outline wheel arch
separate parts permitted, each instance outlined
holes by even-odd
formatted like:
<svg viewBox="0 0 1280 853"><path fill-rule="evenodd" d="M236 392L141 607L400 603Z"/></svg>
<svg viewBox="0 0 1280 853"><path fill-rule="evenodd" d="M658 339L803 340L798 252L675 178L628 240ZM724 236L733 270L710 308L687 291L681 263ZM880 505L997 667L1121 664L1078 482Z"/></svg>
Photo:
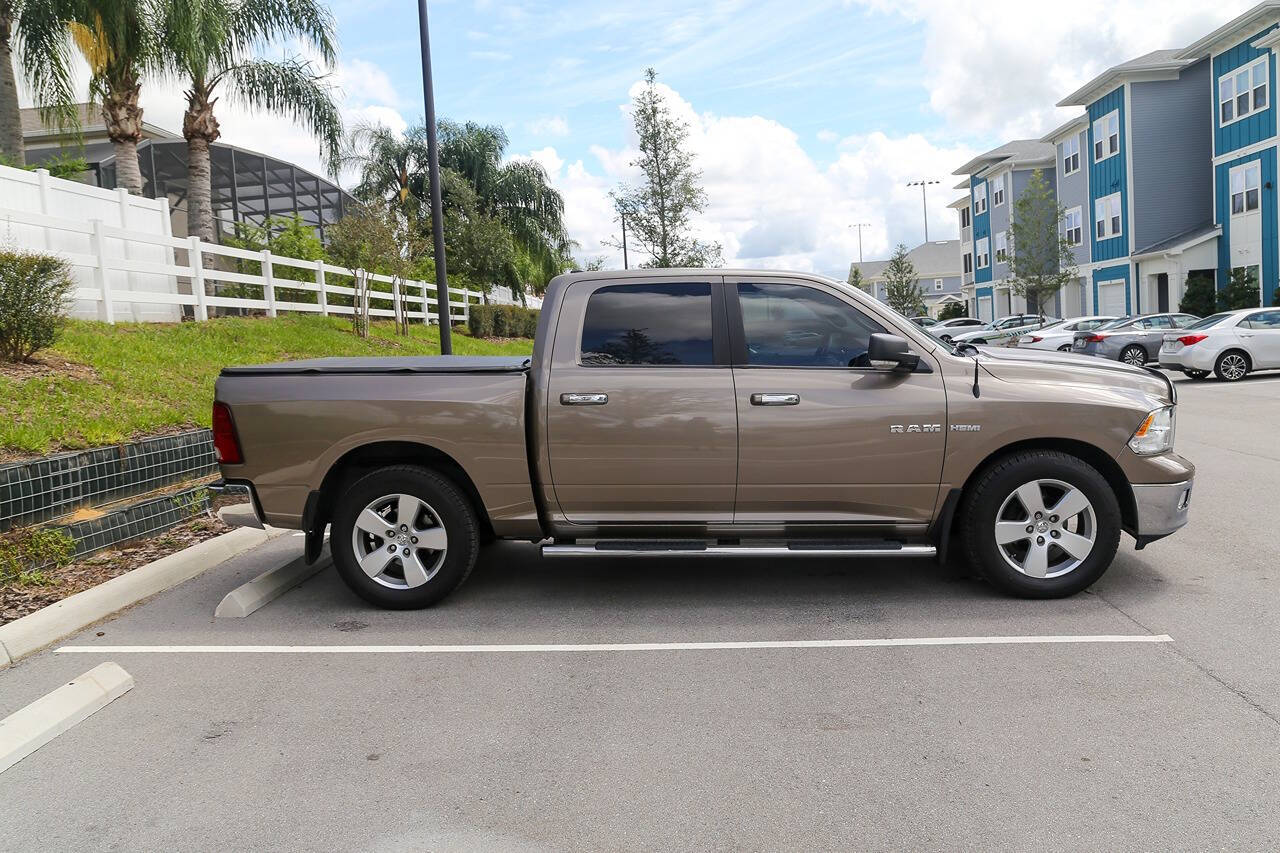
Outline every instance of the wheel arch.
<svg viewBox="0 0 1280 853"><path fill-rule="evenodd" d="M460 463L447 453L425 443L397 440L389 440L368 443L351 449L333 462L322 480L312 518L305 528L310 536L311 531L322 531L331 519L337 497L347 485L368 472L390 465L418 465L435 471L446 477L460 489L472 508L484 534L491 537L493 530L485 505L474 482Z"/></svg>
<svg viewBox="0 0 1280 853"><path fill-rule="evenodd" d="M1078 458L1094 467L1107 481L1115 495L1120 508L1123 527L1127 530L1137 530L1137 514L1136 501L1132 488L1118 462L1104 451L1096 446L1080 440L1057 438L1034 438L1006 445L992 452L971 470L962 487L962 494L968 494L973 486L985 472L1005 458L1020 452L1035 450L1059 451Z"/></svg>

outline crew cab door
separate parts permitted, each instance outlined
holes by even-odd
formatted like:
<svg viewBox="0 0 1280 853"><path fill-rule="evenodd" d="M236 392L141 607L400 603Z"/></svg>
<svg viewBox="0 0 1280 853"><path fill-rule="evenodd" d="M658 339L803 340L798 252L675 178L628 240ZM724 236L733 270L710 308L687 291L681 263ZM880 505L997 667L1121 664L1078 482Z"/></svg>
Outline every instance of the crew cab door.
<svg viewBox="0 0 1280 853"><path fill-rule="evenodd" d="M576 281L566 289L556 327L546 405L549 467L555 498L566 521L583 524L672 523L726 523L732 520L737 460L737 420L720 275L692 275L676 277Z"/></svg>
<svg viewBox="0 0 1280 853"><path fill-rule="evenodd" d="M889 330L836 288L813 282L761 277L726 279L739 430L738 477L735 524L766 524L815 522L869 524L927 523L932 517L939 488L947 427L945 393L937 365L923 352L921 371L912 373L872 368L866 357L870 334Z"/></svg>

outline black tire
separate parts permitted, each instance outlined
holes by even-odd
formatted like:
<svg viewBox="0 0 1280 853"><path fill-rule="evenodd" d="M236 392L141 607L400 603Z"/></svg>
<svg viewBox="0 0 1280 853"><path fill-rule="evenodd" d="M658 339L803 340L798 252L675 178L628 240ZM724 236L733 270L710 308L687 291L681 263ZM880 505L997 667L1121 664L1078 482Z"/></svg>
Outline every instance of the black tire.
<svg viewBox="0 0 1280 853"><path fill-rule="evenodd" d="M1193 380L1203 380L1207 378L1209 374L1209 371L1194 369L1188 369L1183 372L1186 376Z"/></svg>
<svg viewBox="0 0 1280 853"><path fill-rule="evenodd" d="M479 525L473 507L454 483L436 472L414 466L395 466L374 470L351 483L339 497L332 523L330 545L335 565L341 578L360 598L385 609L416 609L429 606L443 599L461 585L472 571L479 551ZM447 536L443 560L425 582L417 586L392 587L385 584L396 580L393 576L380 582L361 569L353 536L357 518L369 504L383 497L399 494L409 495L425 503Z"/></svg>
<svg viewBox="0 0 1280 853"><path fill-rule="evenodd" d="M1057 352L1062 352L1067 353L1071 352L1072 348L1072 344L1065 344L1057 348Z"/></svg>
<svg viewBox="0 0 1280 853"><path fill-rule="evenodd" d="M987 345L988 342L984 339L979 338L979 339L972 340L968 342L974 345Z"/></svg>
<svg viewBox="0 0 1280 853"><path fill-rule="evenodd" d="M1220 354L1215 363L1214 373L1220 381L1229 382L1238 381L1246 377L1252 369L1251 359L1247 353L1238 349L1231 349ZM1241 372L1236 366L1243 362L1243 369Z"/></svg>
<svg viewBox="0 0 1280 853"><path fill-rule="evenodd" d="M1059 451L1031 450L1013 454L998 461L979 476L963 497L960 518L965 553L973 566L991 583L1005 593L1022 598L1046 599L1071 596L1095 583L1109 567L1118 549L1122 521L1118 501L1108 481L1092 466L1077 457ZM1056 577L1031 577L1010 564L996 538L996 525L1001 508L1019 487L1039 480L1059 481L1081 491L1092 506L1094 542L1087 556L1074 568ZM1070 556L1064 551L1050 549L1060 558Z"/></svg>
<svg viewBox="0 0 1280 853"><path fill-rule="evenodd" d="M1140 345L1133 344L1125 347L1120 354L1119 360L1124 363L1136 366L1144 366L1149 359L1145 348Z"/></svg>
<svg viewBox="0 0 1280 853"><path fill-rule="evenodd" d="M939 337L943 342L950 343L952 342L952 336L948 334L941 334Z"/></svg>

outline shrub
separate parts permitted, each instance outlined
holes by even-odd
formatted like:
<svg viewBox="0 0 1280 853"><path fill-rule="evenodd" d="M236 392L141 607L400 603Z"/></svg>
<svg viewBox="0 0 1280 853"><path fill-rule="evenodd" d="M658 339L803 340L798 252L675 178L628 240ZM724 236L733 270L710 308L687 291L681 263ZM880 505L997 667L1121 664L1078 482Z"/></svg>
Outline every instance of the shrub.
<svg viewBox="0 0 1280 853"><path fill-rule="evenodd" d="M52 583L51 578L46 574L46 570L64 567L71 562L74 552L75 542L61 529L43 529L19 528L0 537L0 585L34 586Z"/></svg>
<svg viewBox="0 0 1280 853"><path fill-rule="evenodd" d="M529 309L511 305L472 305L469 309L468 329L471 336L479 338L497 337L502 338L514 338L519 337L530 338L535 337L539 313L538 309Z"/></svg>
<svg viewBox="0 0 1280 853"><path fill-rule="evenodd" d="M1193 273L1187 276L1184 294L1179 304L1179 310L1184 313L1205 317L1215 312L1217 298L1213 274Z"/></svg>
<svg viewBox="0 0 1280 853"><path fill-rule="evenodd" d="M1253 267L1233 268L1227 287L1218 294L1218 305L1220 310L1229 310L1259 307L1260 291L1257 276Z"/></svg>
<svg viewBox="0 0 1280 853"><path fill-rule="evenodd" d="M950 302L941 309L938 316L939 321L964 317L966 309L965 304L961 302Z"/></svg>
<svg viewBox="0 0 1280 853"><path fill-rule="evenodd" d="M13 362L26 361L37 351L53 343L65 318L67 303L74 286L67 261L55 255L0 249L0 358Z"/></svg>

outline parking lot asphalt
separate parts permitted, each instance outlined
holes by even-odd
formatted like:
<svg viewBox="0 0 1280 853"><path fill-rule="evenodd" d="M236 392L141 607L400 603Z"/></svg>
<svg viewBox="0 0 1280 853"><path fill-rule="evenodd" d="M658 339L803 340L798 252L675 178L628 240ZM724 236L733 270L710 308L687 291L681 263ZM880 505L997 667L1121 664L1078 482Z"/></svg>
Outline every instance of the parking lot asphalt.
<svg viewBox="0 0 1280 853"><path fill-rule="evenodd" d="M503 544L487 550L470 581L443 605L422 612L379 612L356 600L328 570L244 620L213 620L221 596L301 547L285 536L67 641L76 646L567 644L1066 635L1170 635L1173 642L879 647L358 654L41 653L0 673L0 718L107 659L134 674L136 689L0 775L0 849L578 850L627 849L1134 849L1200 848L1275 849L1280 840L1280 561L1274 506L1280 486L1280 375L1233 384L1181 380L1177 449L1198 465L1191 524L1139 553L1126 536L1112 570L1092 590L1068 600L1035 602L1005 599L958 567L919 561L803 561L543 560L531 545Z"/></svg>

